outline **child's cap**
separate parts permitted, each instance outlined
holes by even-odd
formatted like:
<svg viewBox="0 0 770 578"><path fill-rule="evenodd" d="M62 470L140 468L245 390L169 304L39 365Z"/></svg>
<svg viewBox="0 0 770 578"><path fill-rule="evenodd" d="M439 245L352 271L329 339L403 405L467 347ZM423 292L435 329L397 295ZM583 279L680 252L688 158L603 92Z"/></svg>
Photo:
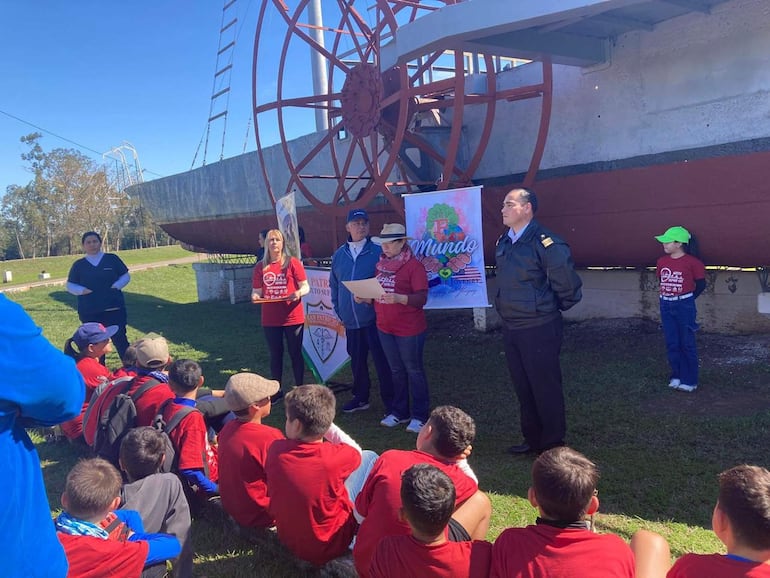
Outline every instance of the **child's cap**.
<svg viewBox="0 0 770 578"><path fill-rule="evenodd" d="M226 383L224 398L229 407L233 411L239 411L244 409L251 405L276 394L281 387L278 381L267 379L257 374L251 373L238 373L231 376Z"/></svg>
<svg viewBox="0 0 770 578"><path fill-rule="evenodd" d="M662 243L679 242L684 244L689 243L691 236L688 230L680 226L675 226L670 228L663 234L655 237L658 241Z"/></svg>
<svg viewBox="0 0 770 578"><path fill-rule="evenodd" d="M161 336L154 333L150 333L133 343L136 353L137 364L141 367L152 369L160 368L166 365L169 359L168 342Z"/></svg>
<svg viewBox="0 0 770 578"><path fill-rule="evenodd" d="M72 339L80 350L86 349L88 345L102 342L108 340L118 331L119 327L115 325L106 327L102 324L97 322L88 322L80 326L73 335Z"/></svg>

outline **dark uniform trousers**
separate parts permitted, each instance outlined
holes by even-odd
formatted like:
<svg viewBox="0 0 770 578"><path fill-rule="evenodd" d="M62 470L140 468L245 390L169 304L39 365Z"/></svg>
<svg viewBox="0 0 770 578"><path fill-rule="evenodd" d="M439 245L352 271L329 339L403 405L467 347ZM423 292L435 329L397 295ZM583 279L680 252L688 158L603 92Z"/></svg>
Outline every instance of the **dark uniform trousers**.
<svg viewBox="0 0 770 578"><path fill-rule="evenodd" d="M520 408L522 433L527 443L535 450L543 450L563 444L566 431L565 409L559 358L563 334L563 323L560 314L554 320L542 325L521 329L512 329L504 328L504 347L509 370L519 402Z"/></svg>

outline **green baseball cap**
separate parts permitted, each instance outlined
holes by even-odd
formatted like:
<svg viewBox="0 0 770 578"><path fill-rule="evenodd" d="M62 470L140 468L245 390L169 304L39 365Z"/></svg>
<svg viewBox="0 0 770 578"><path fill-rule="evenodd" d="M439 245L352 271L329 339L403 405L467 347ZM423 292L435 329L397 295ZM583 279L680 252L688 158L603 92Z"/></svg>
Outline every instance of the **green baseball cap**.
<svg viewBox="0 0 770 578"><path fill-rule="evenodd" d="M688 230L680 226L675 226L670 228L662 235L654 237L661 243L679 242L684 244L689 243L691 236Z"/></svg>

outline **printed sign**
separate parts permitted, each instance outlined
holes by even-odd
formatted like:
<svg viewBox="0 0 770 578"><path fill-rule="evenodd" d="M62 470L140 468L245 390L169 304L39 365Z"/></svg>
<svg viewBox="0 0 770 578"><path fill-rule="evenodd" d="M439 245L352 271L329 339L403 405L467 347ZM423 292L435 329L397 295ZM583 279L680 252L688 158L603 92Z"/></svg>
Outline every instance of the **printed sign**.
<svg viewBox="0 0 770 578"><path fill-rule="evenodd" d="M410 245L416 257L421 260L428 274L429 294L425 309L489 307L485 278L481 208L481 186L404 196L406 213L406 232L412 239Z"/></svg>
<svg viewBox="0 0 770 578"><path fill-rule="evenodd" d="M303 350L311 370L321 382L325 383L346 364L349 359L346 348L345 328L334 312L331 300L331 292L329 286L329 280L330 270L308 267L306 271L311 293L303 297L303 304L305 312L305 325L303 337Z"/></svg>

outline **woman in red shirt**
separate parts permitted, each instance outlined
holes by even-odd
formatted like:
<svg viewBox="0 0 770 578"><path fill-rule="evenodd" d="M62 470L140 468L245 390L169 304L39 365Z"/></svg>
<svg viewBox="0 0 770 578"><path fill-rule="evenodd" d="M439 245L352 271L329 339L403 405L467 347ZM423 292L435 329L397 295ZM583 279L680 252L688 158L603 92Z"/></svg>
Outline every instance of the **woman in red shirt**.
<svg viewBox="0 0 770 578"><path fill-rule="evenodd" d="M423 265L414 255L408 243L405 228L402 224L385 224L379 237L372 237L372 241L382 247L382 253L376 267L376 277L385 291L382 297L374 302L376 321L382 346L391 369L394 388L394 400L389 414L381 421L381 425L392 427L409 420L406 430L417 434L428 419L430 408L428 385L423 364L423 354L427 325L423 307L427 301L428 289L427 273Z"/></svg>
<svg viewBox="0 0 770 578"><path fill-rule="evenodd" d="M283 363L284 337L292 365L295 385L302 385L304 374L304 361L302 355L304 312L301 299L310 289L302 262L288 254L282 233L275 228L267 232L265 253L262 261L258 262L254 270L252 286L252 303L262 304L262 324L270 355L271 379L281 382ZM273 398L273 402L283 397L283 392L279 391Z"/></svg>

